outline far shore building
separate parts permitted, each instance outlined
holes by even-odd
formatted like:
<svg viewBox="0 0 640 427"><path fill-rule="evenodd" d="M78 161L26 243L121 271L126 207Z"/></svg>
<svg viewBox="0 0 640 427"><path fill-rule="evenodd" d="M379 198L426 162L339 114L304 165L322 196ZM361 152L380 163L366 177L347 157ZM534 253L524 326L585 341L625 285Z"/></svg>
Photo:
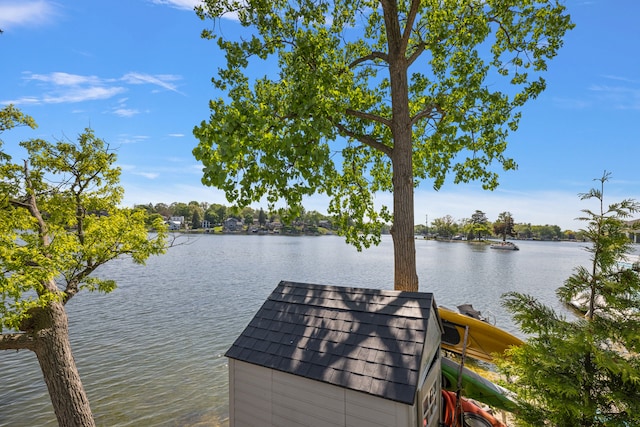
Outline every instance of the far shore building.
<svg viewBox="0 0 640 427"><path fill-rule="evenodd" d="M635 220L626 221L626 225L628 226L628 230L627 234L628 236L634 244L639 243L640 243L640 220L637 219Z"/></svg>
<svg viewBox="0 0 640 427"><path fill-rule="evenodd" d="M229 404L230 426L322 426L437 427L440 419L441 379L440 341L443 330L434 298L432 293L394 291L288 282L279 283L225 355L229 361Z"/></svg>
<svg viewBox="0 0 640 427"><path fill-rule="evenodd" d="M233 232L242 231L244 224L241 220L233 217L229 217L224 221L223 226L224 230L228 232Z"/></svg>
<svg viewBox="0 0 640 427"><path fill-rule="evenodd" d="M171 216L166 222L168 226L169 230L179 230L183 228L185 223L184 216Z"/></svg>

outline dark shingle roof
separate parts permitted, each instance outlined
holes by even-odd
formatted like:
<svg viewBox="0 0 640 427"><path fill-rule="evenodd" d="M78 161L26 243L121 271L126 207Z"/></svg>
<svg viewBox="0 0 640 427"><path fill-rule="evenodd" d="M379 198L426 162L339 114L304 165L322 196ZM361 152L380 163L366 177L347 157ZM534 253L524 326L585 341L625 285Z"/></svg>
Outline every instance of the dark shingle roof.
<svg viewBox="0 0 640 427"><path fill-rule="evenodd" d="M432 293L406 292L286 282L282 281L274 290L239 337L225 355L230 358L347 388L407 404L413 404L419 379L420 362L423 352L427 325L431 310L437 310Z"/></svg>

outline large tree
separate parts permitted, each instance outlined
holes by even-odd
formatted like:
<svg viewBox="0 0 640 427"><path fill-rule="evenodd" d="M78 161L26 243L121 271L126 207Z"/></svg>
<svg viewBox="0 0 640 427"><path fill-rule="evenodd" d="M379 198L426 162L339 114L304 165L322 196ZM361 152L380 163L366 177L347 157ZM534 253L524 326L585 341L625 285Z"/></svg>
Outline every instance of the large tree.
<svg viewBox="0 0 640 427"><path fill-rule="evenodd" d="M457 234L458 226L454 219L451 215L446 215L443 217L434 219L432 222L432 226L435 230L435 233L441 238L450 239L456 232Z"/></svg>
<svg viewBox="0 0 640 427"><path fill-rule="evenodd" d="M150 255L164 252L166 233L162 218L153 223L157 233L150 236L145 225L146 211L117 208L124 192L118 184L120 172L114 165L116 158L101 139L96 138L91 130L85 130L75 143L60 141L52 143L38 139L21 142L27 159L17 164L4 152L0 157L0 307L0 350L30 350L36 354L60 426L95 426L89 404L71 351L68 322L65 306L77 293L83 290L109 292L117 285L111 280L93 275L98 267L118 257L127 256L137 263L143 263ZM24 124L36 126L32 119L9 106L0 111L0 131Z"/></svg>
<svg viewBox="0 0 640 427"><path fill-rule="evenodd" d="M437 190L451 173L455 184L479 179L486 190L498 186L498 169L514 170L517 163L504 155L509 132L517 129L522 107L546 88L541 75L562 44L562 37L572 25L563 5L554 0L381 0L346 0L337 2L322 0L207 0L195 9L202 19L215 18L214 30L205 30L202 37L214 39L226 55L226 67L220 68L213 83L225 96L210 102L211 116L193 130L200 142L193 155L204 164L203 183L224 189L228 200L244 205L265 199L272 203L281 200L295 210L305 196L323 192L331 198L328 211L335 216L334 225L358 248L379 242L382 223L391 221L395 263L395 289L417 291L414 231L414 189L421 180L429 180ZM243 34L231 39L221 19L228 13L238 18ZM393 207L376 206L376 193L393 192Z"/></svg>
<svg viewBox="0 0 640 427"><path fill-rule="evenodd" d="M513 236L515 233L515 225L513 217L510 212L505 211L499 214L497 221L493 225L494 233L497 235L502 236L502 240L505 241L507 236Z"/></svg>
<svg viewBox="0 0 640 427"><path fill-rule="evenodd" d="M517 394L520 403L519 418L521 425L534 426L640 426L640 277L638 272L620 267L619 262L631 249L625 221L640 210L640 204L631 198L605 206L604 201L604 184L610 177L606 172L599 181L601 185L582 195L582 199L595 199L599 204L599 210L585 209L581 218L587 225L582 232L591 243L586 249L590 254L590 265L576 267L574 272L556 292L561 302L585 301L585 317L568 319L530 295L514 292L505 295L503 303L514 315L522 330L531 335L525 345L510 350L509 358L502 361L500 369L514 381L509 385Z"/></svg>

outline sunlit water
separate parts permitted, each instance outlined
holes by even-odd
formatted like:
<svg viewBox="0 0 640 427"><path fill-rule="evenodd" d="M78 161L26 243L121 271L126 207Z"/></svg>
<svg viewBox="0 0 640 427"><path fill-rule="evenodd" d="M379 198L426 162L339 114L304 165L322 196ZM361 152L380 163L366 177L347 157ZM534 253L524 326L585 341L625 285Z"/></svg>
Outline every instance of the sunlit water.
<svg viewBox="0 0 640 427"><path fill-rule="evenodd" d="M380 245L360 253L337 236L313 237L206 235L171 249L165 255L150 259L145 266L136 266L128 260L120 260L101 268L100 275L117 280L119 286L111 295L81 293L68 304L71 339L75 356L98 426L224 426L228 424L228 392L227 363L224 353L280 280L387 289L393 289L393 250L391 240L387 235ZM471 303L503 328L517 334L510 317L500 306L500 295L513 290L531 294L560 311L565 310L556 301L555 292L576 266L588 263L588 254L581 243L519 242L520 251L496 251L484 245L419 240L415 243L421 291L434 292L437 304L452 307L464 303ZM28 351L12 352L0 352L0 426L56 426L55 418L35 356Z"/></svg>

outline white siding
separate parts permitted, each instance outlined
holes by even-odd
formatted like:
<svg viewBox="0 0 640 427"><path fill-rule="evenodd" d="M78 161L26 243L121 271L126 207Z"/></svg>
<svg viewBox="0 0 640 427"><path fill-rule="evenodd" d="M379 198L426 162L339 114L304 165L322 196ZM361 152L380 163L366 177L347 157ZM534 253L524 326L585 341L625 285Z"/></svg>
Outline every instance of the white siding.
<svg viewBox="0 0 640 427"><path fill-rule="evenodd" d="M230 398L229 407L230 427L260 426L295 427L301 426L312 427L364 427L415 426L415 407L297 376L235 360L229 358Z"/></svg>
<svg viewBox="0 0 640 427"><path fill-rule="evenodd" d="M343 389L332 385L277 371L273 371L273 400L273 417L271 425L278 426L294 426L329 427L343 425L345 408Z"/></svg>
<svg viewBox="0 0 640 427"><path fill-rule="evenodd" d="M411 414L415 412L411 406L350 390L346 390L346 405L347 409L345 425L352 427L367 427L412 426L416 424L410 424Z"/></svg>
<svg viewBox="0 0 640 427"><path fill-rule="evenodd" d="M254 365L231 359L229 359L229 371L230 375L229 388L229 406L230 426L265 426L265 420L271 419L271 371L267 369Z"/></svg>

